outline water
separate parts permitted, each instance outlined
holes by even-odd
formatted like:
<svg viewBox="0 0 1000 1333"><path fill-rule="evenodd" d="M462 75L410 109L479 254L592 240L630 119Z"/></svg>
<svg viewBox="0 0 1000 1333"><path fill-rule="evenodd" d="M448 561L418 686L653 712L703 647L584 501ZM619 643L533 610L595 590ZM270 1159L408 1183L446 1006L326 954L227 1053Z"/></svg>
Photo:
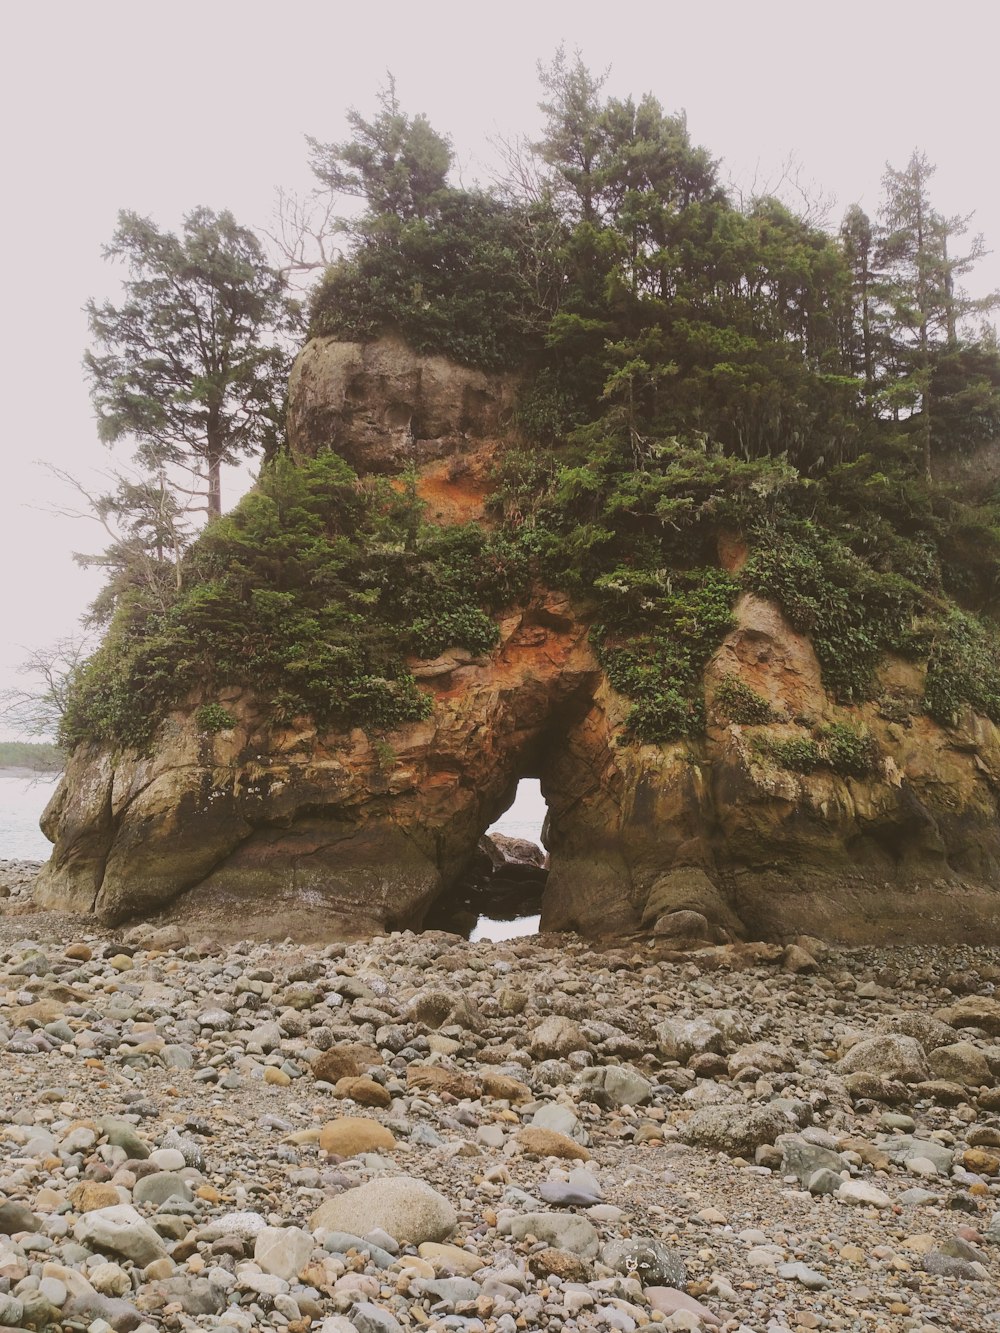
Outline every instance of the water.
<svg viewBox="0 0 1000 1333"><path fill-rule="evenodd" d="M519 782L513 805L486 831L524 839L541 845L541 831L547 810L538 779L523 779ZM540 920L539 914L512 920L495 920L485 916L480 917L470 936L471 941L489 940L498 941L537 933Z"/></svg>
<svg viewBox="0 0 1000 1333"><path fill-rule="evenodd" d="M51 845L38 827L38 821L58 782L58 775L32 774L22 769L0 769L0 859L47 860L51 851Z"/></svg>

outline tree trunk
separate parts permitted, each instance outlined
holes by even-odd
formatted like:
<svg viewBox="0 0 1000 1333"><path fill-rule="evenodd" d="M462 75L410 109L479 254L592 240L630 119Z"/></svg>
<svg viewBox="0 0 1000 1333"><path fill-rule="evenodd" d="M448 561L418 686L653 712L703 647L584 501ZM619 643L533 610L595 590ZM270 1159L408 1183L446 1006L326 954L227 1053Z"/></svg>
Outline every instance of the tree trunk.
<svg viewBox="0 0 1000 1333"><path fill-rule="evenodd" d="M207 509L209 522L222 514L221 498L221 466L217 457L208 461L208 482Z"/></svg>

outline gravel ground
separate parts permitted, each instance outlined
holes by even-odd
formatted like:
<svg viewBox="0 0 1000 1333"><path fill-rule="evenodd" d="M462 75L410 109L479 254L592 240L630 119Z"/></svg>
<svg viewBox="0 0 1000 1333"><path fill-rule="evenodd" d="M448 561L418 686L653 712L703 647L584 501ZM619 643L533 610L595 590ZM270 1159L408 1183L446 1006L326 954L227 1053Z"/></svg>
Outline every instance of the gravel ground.
<svg viewBox="0 0 1000 1333"><path fill-rule="evenodd" d="M537 1329L922 1330L1000 1330L1000 999L1000 951L971 948L837 951L814 939L670 955L642 940L600 949L568 936L470 944L446 933L398 934L349 945L238 944L224 949L172 927L106 932L87 919L33 911L30 863L0 862L0 1324L0 1328L151 1332L155 1328L389 1333L410 1328L498 1333Z"/></svg>

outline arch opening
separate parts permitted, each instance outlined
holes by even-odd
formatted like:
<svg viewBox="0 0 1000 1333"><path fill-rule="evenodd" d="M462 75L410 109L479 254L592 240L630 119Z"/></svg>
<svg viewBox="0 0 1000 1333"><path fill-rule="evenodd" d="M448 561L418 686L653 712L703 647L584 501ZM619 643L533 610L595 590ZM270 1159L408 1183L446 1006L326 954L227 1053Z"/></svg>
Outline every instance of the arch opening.
<svg viewBox="0 0 1000 1333"><path fill-rule="evenodd" d="M538 778L524 777L517 781L509 807L487 828L480 839L473 860L458 885L436 901L424 922L424 929L448 930L472 941L487 940L497 941L538 933L542 895L548 875L548 857L544 840L548 809Z"/></svg>

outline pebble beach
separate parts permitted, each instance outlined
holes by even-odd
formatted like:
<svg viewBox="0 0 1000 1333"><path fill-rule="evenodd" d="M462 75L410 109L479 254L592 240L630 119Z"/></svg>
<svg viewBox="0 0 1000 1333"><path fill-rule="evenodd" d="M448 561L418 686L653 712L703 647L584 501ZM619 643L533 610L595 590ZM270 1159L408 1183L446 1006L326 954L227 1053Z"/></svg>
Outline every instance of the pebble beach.
<svg viewBox="0 0 1000 1333"><path fill-rule="evenodd" d="M566 935L470 943L443 932L401 933L350 944L243 943L223 949L174 925L107 931L90 920L37 911L29 896L36 864L6 861L0 871L0 1328L85 1333L208 1329L305 1333L645 1329L920 1331L1000 1329L1000 999L1000 951L976 948L839 950L805 937L788 946L740 944L674 955L639 938L602 947Z"/></svg>

